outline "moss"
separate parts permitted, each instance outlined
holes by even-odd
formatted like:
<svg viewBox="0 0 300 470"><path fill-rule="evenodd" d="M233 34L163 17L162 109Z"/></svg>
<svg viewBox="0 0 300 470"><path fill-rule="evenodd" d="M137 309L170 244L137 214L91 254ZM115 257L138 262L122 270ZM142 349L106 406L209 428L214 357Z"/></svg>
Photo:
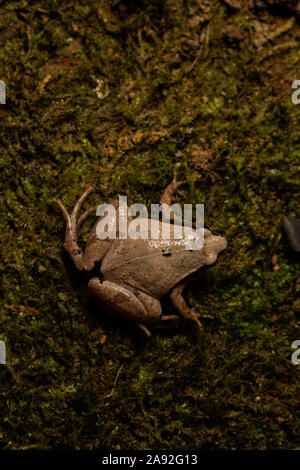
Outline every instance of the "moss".
<svg viewBox="0 0 300 470"><path fill-rule="evenodd" d="M283 215L299 216L299 151L298 108L291 103L291 83L298 75L299 24L281 29L285 21L277 13L227 9L222 2L181 1L153 2L110 2L110 10L100 10L98 0L74 1L71 6L54 1L47 5L37 0L29 5L18 0L1 7L1 78L7 84L7 104L0 107L1 215L0 219L1 269L1 295L0 338L6 341L8 353L7 366L1 368L1 412L0 447L7 449L92 449L119 446L123 449L165 449L292 448L299 445L299 369L291 363L291 342L298 338L299 302L299 263L289 251L281 229ZM126 193L133 202L156 203L175 170L188 181L178 202L205 203L206 226L229 239L229 248L210 269L187 289L185 296L196 309L213 317L204 321L204 331L196 331L195 325L182 320L156 332L146 341L134 327L101 314L88 297L84 280L74 273L62 249L64 222L51 200L58 196L71 208L87 182L96 188L88 203L105 202ZM274 270L273 255L281 269ZM262 26L270 33L266 40Z"/></svg>

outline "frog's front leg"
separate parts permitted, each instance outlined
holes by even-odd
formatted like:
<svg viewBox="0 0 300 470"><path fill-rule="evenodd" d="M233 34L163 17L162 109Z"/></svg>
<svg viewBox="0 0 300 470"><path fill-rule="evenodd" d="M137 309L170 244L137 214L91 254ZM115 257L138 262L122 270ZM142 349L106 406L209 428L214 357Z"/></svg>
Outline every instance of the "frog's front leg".
<svg viewBox="0 0 300 470"><path fill-rule="evenodd" d="M182 283L178 285L172 290L172 291L170 295L170 299L173 305L180 315L187 319L189 319L195 321L200 328L202 328L202 324L200 322L198 318L200 315L187 305L182 295L182 292L185 287L187 283Z"/></svg>
<svg viewBox="0 0 300 470"><path fill-rule="evenodd" d="M136 323L148 336L152 336L150 332L144 325L144 323L151 324L157 323L161 317L162 311L160 301L136 289L134 289L128 286L125 287L108 280L101 281L99 278L92 278L88 284L88 288L95 300L109 312L127 319Z"/></svg>
<svg viewBox="0 0 300 470"><path fill-rule="evenodd" d="M186 181L177 181L176 173L174 170L174 174L172 182L166 187L162 195L160 200L160 204L162 209L162 215L163 219L172 221L176 222L177 220L177 216L172 211L170 214L169 207L167 206L171 206L173 197L178 191L179 187L186 183ZM181 218L177 221L181 223Z"/></svg>
<svg viewBox="0 0 300 470"><path fill-rule="evenodd" d="M178 192L179 187L186 183L186 181L177 181L177 177L176 172L175 170L172 182L166 187L162 195L160 200L160 204L164 204L171 205L173 196Z"/></svg>

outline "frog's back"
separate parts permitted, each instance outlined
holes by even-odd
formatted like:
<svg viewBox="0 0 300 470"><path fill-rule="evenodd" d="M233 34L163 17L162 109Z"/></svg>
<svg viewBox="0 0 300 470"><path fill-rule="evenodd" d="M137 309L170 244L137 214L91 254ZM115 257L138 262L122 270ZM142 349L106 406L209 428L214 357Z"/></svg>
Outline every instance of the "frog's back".
<svg viewBox="0 0 300 470"><path fill-rule="evenodd" d="M171 227L170 239L162 239L162 228L164 223L160 221L160 230L158 240L142 239L133 240L129 238L125 240L115 240L106 256L104 258L101 265L101 269L104 279L108 279L120 284L129 285L142 291L158 299L170 291L179 282L205 265L214 263L219 252L226 248L227 244L225 237L214 237L208 229L203 230L204 243L202 248L195 250L190 249L190 239L185 237L180 240L176 239L172 236L173 227Z"/></svg>

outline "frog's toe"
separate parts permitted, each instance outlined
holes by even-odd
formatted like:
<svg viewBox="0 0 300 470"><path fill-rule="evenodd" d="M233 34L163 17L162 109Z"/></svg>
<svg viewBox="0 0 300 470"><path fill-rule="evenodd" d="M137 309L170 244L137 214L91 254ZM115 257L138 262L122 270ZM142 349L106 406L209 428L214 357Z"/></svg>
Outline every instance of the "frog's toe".
<svg viewBox="0 0 300 470"><path fill-rule="evenodd" d="M79 231L80 228L84 221L93 213L96 215L96 210L98 206L93 206L84 212L79 218L77 222L77 228L76 226L78 233L78 237L81 233Z"/></svg>
<svg viewBox="0 0 300 470"><path fill-rule="evenodd" d="M195 315L199 318L213 319L215 318L211 315L197 312L193 309L191 309Z"/></svg>
<svg viewBox="0 0 300 470"><path fill-rule="evenodd" d="M203 326L200 321L199 322L198 316L195 312L191 311L190 314L190 319L194 321L195 321L195 322L201 330L203 327Z"/></svg>
<svg viewBox="0 0 300 470"><path fill-rule="evenodd" d="M90 186L87 186L84 191L80 198L77 201L74 207L72 212L71 217L75 222L77 225L77 220L78 214L82 205L84 201L93 190L94 189Z"/></svg>
<svg viewBox="0 0 300 470"><path fill-rule="evenodd" d="M140 323L138 324L137 324L140 329L145 333L147 337L151 337L152 335L152 334L148 328L144 325Z"/></svg>

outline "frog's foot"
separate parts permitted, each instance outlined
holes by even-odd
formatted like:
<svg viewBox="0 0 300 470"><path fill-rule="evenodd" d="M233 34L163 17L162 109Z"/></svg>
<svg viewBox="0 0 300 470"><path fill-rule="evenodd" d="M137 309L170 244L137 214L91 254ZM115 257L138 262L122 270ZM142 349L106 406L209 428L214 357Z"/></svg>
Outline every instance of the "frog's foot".
<svg viewBox="0 0 300 470"><path fill-rule="evenodd" d="M199 328L203 328L198 318L200 315L195 312L192 308L189 308L184 299L182 296L182 292L185 286L185 284L180 284L174 288L170 295L170 299L174 307L178 312L180 315L187 319L189 319L195 321L199 327Z"/></svg>
<svg viewBox="0 0 300 470"><path fill-rule="evenodd" d="M88 186L82 195L78 200L75 205L71 214L68 213L68 212L60 200L54 199L54 202L56 202L62 211L63 214L66 221L66 227L64 247L69 254L72 260L76 266L79 270L83 269L82 258L82 252L77 242L78 233L78 229L80 226L90 213L89 210L79 218L78 223L77 221L79 212L83 202L93 189L92 187Z"/></svg>

